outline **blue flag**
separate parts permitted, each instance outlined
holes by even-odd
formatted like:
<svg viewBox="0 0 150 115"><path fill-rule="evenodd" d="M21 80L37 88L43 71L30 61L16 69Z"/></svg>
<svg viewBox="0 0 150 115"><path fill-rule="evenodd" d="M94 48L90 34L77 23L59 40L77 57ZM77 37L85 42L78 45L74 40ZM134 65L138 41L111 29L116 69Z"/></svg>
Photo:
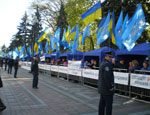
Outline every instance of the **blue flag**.
<svg viewBox="0 0 150 115"><path fill-rule="evenodd" d="M31 56L31 46L28 46L27 51L27 55L30 56Z"/></svg>
<svg viewBox="0 0 150 115"><path fill-rule="evenodd" d="M81 15L81 17L85 24L86 25L94 21L94 20L99 18L102 17L102 10L100 1L98 2L89 9L84 13Z"/></svg>
<svg viewBox="0 0 150 115"><path fill-rule="evenodd" d="M90 36L90 25L88 24L82 36L82 46L84 44L85 40L86 37L89 36Z"/></svg>
<svg viewBox="0 0 150 115"><path fill-rule="evenodd" d="M19 56L19 51L17 47L16 47L14 51L16 52L17 56Z"/></svg>
<svg viewBox="0 0 150 115"><path fill-rule="evenodd" d="M110 20L109 27L110 36L112 40L112 43L115 44L116 44L115 31L114 33L115 27L115 14L113 9L112 15Z"/></svg>
<svg viewBox="0 0 150 115"><path fill-rule="evenodd" d="M128 14L126 14L123 24L122 28L122 32L123 34L126 29L129 22L128 18Z"/></svg>
<svg viewBox="0 0 150 115"><path fill-rule="evenodd" d="M103 25L106 19L106 17L104 17L101 21L96 32L97 35Z"/></svg>
<svg viewBox="0 0 150 115"><path fill-rule="evenodd" d="M135 45L136 40L140 37L143 31L146 26L145 18L143 10L141 4L139 4L132 18L123 34L121 38L123 41L124 46L126 47L129 52Z"/></svg>
<svg viewBox="0 0 150 115"><path fill-rule="evenodd" d="M97 45L99 45L107 39L109 35L109 31L108 31L110 19L110 12L109 12L106 19L104 25L103 23L102 29L98 32L97 39Z"/></svg>
<svg viewBox="0 0 150 115"><path fill-rule="evenodd" d="M60 26L56 31L54 35L54 37L56 48L56 52L59 52L60 48L60 42L59 44L60 40Z"/></svg>
<svg viewBox="0 0 150 115"><path fill-rule="evenodd" d="M53 52L55 50L54 43L55 43L54 38L52 38L49 34L48 36L50 40L50 47Z"/></svg>
<svg viewBox="0 0 150 115"><path fill-rule="evenodd" d="M123 18L123 11L121 11L120 15L115 28L115 37L116 41L115 39L116 45L117 45L119 49L123 49L124 48L121 37L122 36L122 32Z"/></svg>
<svg viewBox="0 0 150 115"><path fill-rule="evenodd" d="M24 55L25 51L25 44L21 49L20 56Z"/></svg>
<svg viewBox="0 0 150 115"><path fill-rule="evenodd" d="M63 34L62 41L61 39L62 42L65 41L66 36L65 38L66 30L66 29L65 27Z"/></svg>
<svg viewBox="0 0 150 115"><path fill-rule="evenodd" d="M38 51L39 55L44 53L43 52L42 42L41 41L38 45L38 49L39 53Z"/></svg>
<svg viewBox="0 0 150 115"><path fill-rule="evenodd" d="M75 52L78 47L79 43L79 25L77 25L76 33L75 36L72 48L72 52Z"/></svg>

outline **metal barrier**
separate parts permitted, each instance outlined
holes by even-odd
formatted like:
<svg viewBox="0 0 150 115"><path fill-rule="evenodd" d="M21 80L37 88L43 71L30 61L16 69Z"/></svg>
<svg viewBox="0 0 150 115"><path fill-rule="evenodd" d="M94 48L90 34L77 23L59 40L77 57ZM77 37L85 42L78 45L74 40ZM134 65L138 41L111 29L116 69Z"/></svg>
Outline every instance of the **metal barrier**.
<svg viewBox="0 0 150 115"><path fill-rule="evenodd" d="M117 93L121 95L124 95L129 96L130 92L129 91L130 78L128 77L130 77L128 73L127 74L128 70L126 69L114 68L115 83L116 94ZM119 79L118 81L116 80ZM124 76L126 77L123 77Z"/></svg>
<svg viewBox="0 0 150 115"><path fill-rule="evenodd" d="M115 68L114 70L116 89L116 93L127 96L131 97L135 97L141 100L143 100L150 101L150 71L144 72L139 70L134 73L128 73L127 69L123 69ZM47 66L46 68L44 64L43 68L41 65L40 71L43 71L43 73L49 72L50 75L54 73L57 77L58 78L63 78L68 81L78 82L79 83L88 85L92 86L97 87L98 75L98 70L84 69L77 69L77 67L74 71L72 67L72 70L68 67L51 65L49 69ZM27 64L27 63L23 65L29 66L31 64Z"/></svg>
<svg viewBox="0 0 150 115"><path fill-rule="evenodd" d="M143 73L144 72L140 70L136 70L135 73L130 73L130 78L131 76L130 81L131 79L130 88L130 96L132 97L136 97L136 98L148 101L150 101L150 71L146 71Z"/></svg>

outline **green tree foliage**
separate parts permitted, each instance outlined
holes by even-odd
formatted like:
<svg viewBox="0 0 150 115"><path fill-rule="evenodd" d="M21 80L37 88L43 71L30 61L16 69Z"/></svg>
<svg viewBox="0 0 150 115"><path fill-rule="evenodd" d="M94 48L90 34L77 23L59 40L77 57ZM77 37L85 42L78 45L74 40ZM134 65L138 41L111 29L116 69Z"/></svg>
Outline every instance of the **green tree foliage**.
<svg viewBox="0 0 150 115"><path fill-rule="evenodd" d="M62 0L35 0L32 4L31 9L35 9L38 4L40 15L41 13L41 19L44 25L45 25L51 29L53 33L54 33L57 28L57 20L58 18L61 5L61 1L63 3L65 2Z"/></svg>
<svg viewBox="0 0 150 115"><path fill-rule="evenodd" d="M13 49L14 48L20 44L28 43L28 45L30 45L34 44L36 38L38 37L42 30L42 25L46 25L51 31L50 34L53 35L57 28L61 26L61 39L62 37L63 29L69 25L73 29L74 25L79 24L80 30L80 32L84 30L85 26L80 16L82 14L85 12L99 0L36 0L32 3L30 11L31 12L35 11L34 14L30 14L29 18L30 17L32 17L30 21L29 28L31 28L27 31L26 32L25 23L25 16L23 17L19 27L18 28L18 32L14 35L12 39L12 43L10 45L9 49ZM150 24L149 26L150 20L150 1L148 0L105 0L103 1L105 2L101 3L102 9L102 14L104 18L110 10L111 13L114 9L115 13L115 21L116 23L120 14L121 10L123 10L124 14L124 18L127 12L128 13L130 18L132 17L134 13L138 3L141 3L145 14L146 20L148 26L146 28L143 32L141 36L137 41L137 43L142 43L148 41L150 41ZM108 46L118 49L115 45L113 45L110 38L108 39L99 46L96 46L97 39L95 33L97 29L98 24L100 23L101 19L96 20L90 24L91 30L91 35L85 39L85 45L80 44L78 50L83 51L88 51L99 48L99 47ZM45 40L43 46L45 46ZM17 40L19 39L20 41Z"/></svg>
<svg viewBox="0 0 150 115"><path fill-rule="evenodd" d="M31 41L31 42L33 45L34 46L36 40L42 31L43 27L42 29L42 24L41 20L42 22L41 17L39 10L39 8L38 4L35 8L35 14L33 16L31 27L30 35ZM33 51L33 46L32 48L32 53Z"/></svg>
<svg viewBox="0 0 150 115"><path fill-rule="evenodd" d="M21 46L25 45L26 51L27 49L27 48L29 40L29 35L30 27L28 17L26 12L25 14L21 20L22 20L22 21L18 27L18 34L17 32L16 37L18 41L19 42L17 46Z"/></svg>
<svg viewBox="0 0 150 115"><path fill-rule="evenodd" d="M67 0L66 7L65 5L65 10L67 14L67 21L71 28L74 28L72 27L76 24L79 24L80 30L80 32L83 31L84 27L85 29L85 25L82 20L80 16L82 14L85 12L97 2L97 0ZM96 48L97 48L96 45L96 36L95 34L98 23L99 20L97 20L90 25L91 27L91 35L90 37L86 37L85 41L85 45L81 45L80 43L78 50L83 51L87 51L92 50Z"/></svg>
<svg viewBox="0 0 150 115"><path fill-rule="evenodd" d="M64 28L67 27L68 23L67 25L67 19L66 21L67 16L65 11L64 8L64 4L62 1L61 4L59 12L59 16L57 18L57 25L56 23L57 28L60 27L61 29L61 34L60 35L62 39L62 37Z"/></svg>
<svg viewBox="0 0 150 115"><path fill-rule="evenodd" d="M7 48L6 48L5 44L1 47L1 51L5 53L6 53Z"/></svg>
<svg viewBox="0 0 150 115"><path fill-rule="evenodd" d="M27 13L25 11L25 13L22 19L21 18L21 22L17 29L18 29L18 31L13 37L11 41L12 41L10 45L10 50L12 50L16 48L17 47L25 45L26 46L27 45L29 41L28 42L29 38L29 27L30 29L29 25Z"/></svg>

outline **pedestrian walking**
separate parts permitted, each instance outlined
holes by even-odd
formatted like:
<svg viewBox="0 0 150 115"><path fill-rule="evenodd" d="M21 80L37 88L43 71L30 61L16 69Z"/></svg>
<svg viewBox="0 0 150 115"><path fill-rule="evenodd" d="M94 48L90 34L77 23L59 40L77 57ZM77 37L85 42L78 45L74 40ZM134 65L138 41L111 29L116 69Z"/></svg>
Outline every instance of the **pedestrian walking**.
<svg viewBox="0 0 150 115"><path fill-rule="evenodd" d="M33 82L32 87L36 89L38 89L38 70L39 72L38 64L38 60L39 60L38 56L35 56L35 58L33 62L32 70L33 74Z"/></svg>
<svg viewBox="0 0 150 115"><path fill-rule="evenodd" d="M99 70L99 74L98 87L98 91L100 94L99 109L99 115L112 115L112 106L113 102L114 88L114 77L112 65L111 63L113 55L112 52L109 52L105 53L105 58L100 65Z"/></svg>
<svg viewBox="0 0 150 115"><path fill-rule="evenodd" d="M14 63L13 57L11 57L8 61L8 74L11 74L12 72L12 67Z"/></svg>
<svg viewBox="0 0 150 115"><path fill-rule="evenodd" d="M19 62L19 58L18 56L14 62L14 71L15 69L14 74L14 78L17 78L17 74Z"/></svg>

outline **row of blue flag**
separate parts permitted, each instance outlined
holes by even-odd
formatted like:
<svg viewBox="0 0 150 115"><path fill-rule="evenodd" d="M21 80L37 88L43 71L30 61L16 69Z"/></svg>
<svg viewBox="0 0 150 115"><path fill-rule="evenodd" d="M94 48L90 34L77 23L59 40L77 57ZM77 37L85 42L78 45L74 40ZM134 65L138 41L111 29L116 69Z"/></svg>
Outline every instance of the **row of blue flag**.
<svg viewBox="0 0 150 115"><path fill-rule="evenodd" d="M21 49L17 48L14 50L17 54L21 56L24 55L32 55L31 52L32 47L34 47L34 54L43 54L44 52L48 53L52 50L53 52L56 48L56 52L59 53L60 47L61 44L64 48L64 49L68 48L74 52L78 48L79 44L85 45L85 40L87 36L90 36L90 23L97 19L101 17L102 19L99 25L95 34L97 34L97 45L99 45L109 38L109 36L112 40L112 43L118 46L119 50L120 49L126 48L129 52L135 45L136 40L140 37L143 31L146 26L146 23L144 13L141 4L138 5L133 16L129 18L127 13L123 21L123 11L121 11L120 15L116 24L115 23L115 14L113 10L112 14L111 16L109 11L107 17L102 17L102 13L101 6L100 2L98 2L87 11L81 15L81 17L86 26L83 31L79 32L79 25L75 25L72 29L71 31L70 26L68 26L67 31L65 27L63 34L62 40L60 40L60 34L61 28L58 28L54 34L53 37L47 34L47 28L45 28L44 32L43 30L37 39L36 40L34 46L29 46L26 52L24 46ZM41 41L45 39L47 39L47 41L45 47L46 48L42 48L42 43Z"/></svg>

